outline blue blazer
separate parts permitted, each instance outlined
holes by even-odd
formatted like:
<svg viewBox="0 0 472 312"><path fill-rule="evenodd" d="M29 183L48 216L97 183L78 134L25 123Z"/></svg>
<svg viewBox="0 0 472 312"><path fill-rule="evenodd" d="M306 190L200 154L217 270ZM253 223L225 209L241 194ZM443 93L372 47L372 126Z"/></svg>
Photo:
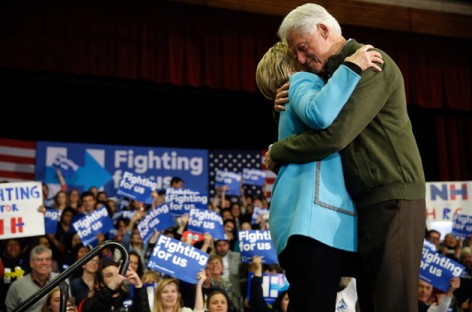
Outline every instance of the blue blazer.
<svg viewBox="0 0 472 312"><path fill-rule="evenodd" d="M274 184L270 206L269 227L271 235L277 254L281 253L284 249L290 236L295 235L302 235L312 238L332 247L348 251L357 251L357 216L354 204L345 187L341 158L339 154L335 153L320 161L301 164L286 164L281 167ZM290 77L289 101L280 115L278 133L278 139L281 140L291 135L302 133L309 129L323 129L328 127L334 120L352 93L361 77L345 66L340 66L326 85L318 76L311 73L303 72L296 73Z"/></svg>

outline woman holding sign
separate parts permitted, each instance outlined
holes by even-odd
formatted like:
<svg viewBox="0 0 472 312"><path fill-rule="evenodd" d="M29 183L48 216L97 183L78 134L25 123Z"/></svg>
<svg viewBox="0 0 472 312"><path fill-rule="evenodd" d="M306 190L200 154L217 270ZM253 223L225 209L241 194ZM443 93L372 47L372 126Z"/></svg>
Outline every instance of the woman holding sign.
<svg viewBox="0 0 472 312"><path fill-rule="evenodd" d="M229 299L226 293L222 290L217 289L210 292L206 299L206 310L204 310L204 303L203 284L207 278L205 270L201 270L197 275L198 281L196 289L196 294L194 312L201 312L205 311L210 312L227 312L232 311L230 308Z"/></svg>

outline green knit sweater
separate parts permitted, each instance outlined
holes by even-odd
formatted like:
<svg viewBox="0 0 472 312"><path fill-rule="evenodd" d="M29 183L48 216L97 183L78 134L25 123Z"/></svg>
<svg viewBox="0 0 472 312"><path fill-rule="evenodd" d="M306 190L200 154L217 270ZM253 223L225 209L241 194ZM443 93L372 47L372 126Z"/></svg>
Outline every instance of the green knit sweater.
<svg viewBox="0 0 472 312"><path fill-rule="evenodd" d="M335 152L340 152L343 160L343 168L347 188L358 207L364 207L381 202L394 199L416 200L425 198L425 181L422 163L407 111L403 77L397 65L385 52L379 50L383 58L382 72L376 72L372 69L365 70L361 75L361 79L349 100L331 126L323 130L311 130L299 135L295 135L273 144L271 148L271 158L278 163L304 163L322 159ZM328 61L326 68L331 75L344 60L348 56L354 53L361 45L351 38L338 55L332 56Z"/></svg>

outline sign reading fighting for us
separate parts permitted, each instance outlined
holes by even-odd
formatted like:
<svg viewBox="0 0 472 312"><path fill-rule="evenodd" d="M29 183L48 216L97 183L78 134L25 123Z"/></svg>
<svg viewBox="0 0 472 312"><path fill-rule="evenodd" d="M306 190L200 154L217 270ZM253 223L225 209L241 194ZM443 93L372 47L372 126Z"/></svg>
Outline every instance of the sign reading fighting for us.
<svg viewBox="0 0 472 312"><path fill-rule="evenodd" d="M52 165L53 167L54 168L60 170L63 176L66 177L71 177L78 169L78 165L76 164L65 156L61 154L57 154Z"/></svg>
<svg viewBox="0 0 472 312"><path fill-rule="evenodd" d="M139 201L143 202L147 204L152 204L153 200L151 195L152 191L156 190L157 183L146 177L129 172L125 171L121 180L117 191L117 195L126 197L130 199Z"/></svg>
<svg viewBox="0 0 472 312"><path fill-rule="evenodd" d="M420 271L420 279L432 285L436 288L444 292L446 292L450 287L450 281L452 277L459 277L464 269L464 266L457 262L435 251L435 245L425 240L423 247Z"/></svg>
<svg viewBox="0 0 472 312"><path fill-rule="evenodd" d="M278 263L278 259L274 248L272 242L270 232L267 230L247 230L243 231L239 231L239 247L243 264L252 262L254 256L258 256L262 258L262 262L266 264Z"/></svg>
<svg viewBox="0 0 472 312"><path fill-rule="evenodd" d="M177 216L180 216L184 214L189 214L190 210L195 208L202 209L208 209L208 198L207 193L203 193L197 190L174 188L167 188L166 193L165 201L170 207L172 213Z"/></svg>
<svg viewBox="0 0 472 312"><path fill-rule="evenodd" d="M246 185L252 185L261 187L264 185L266 177L266 172L265 170L244 168L242 177L243 181L242 183Z"/></svg>
<svg viewBox="0 0 472 312"><path fill-rule="evenodd" d="M81 240L84 245L89 245L96 246L98 242L96 236L99 234L106 234L114 227L112 221L107 212L106 207L102 206L102 207L97 209L90 213L84 216L72 224L75 230L78 234Z"/></svg>
<svg viewBox="0 0 472 312"><path fill-rule="evenodd" d="M154 233L154 228L158 231L162 231L174 225L175 223L174 217L170 211L168 204L163 204L150 210L142 220L138 223L137 227L140 233L143 242L147 243Z"/></svg>
<svg viewBox="0 0 472 312"><path fill-rule="evenodd" d="M199 271L205 268L208 261L209 255L202 251L192 246L172 238L165 235L159 235L158 239L152 253L147 265L149 269L155 270L192 284L196 284L198 280L197 275Z"/></svg>
<svg viewBox="0 0 472 312"><path fill-rule="evenodd" d="M239 196L241 195L241 175L242 174L233 172L218 170L216 171L215 182L215 187L220 188L225 185L226 187L227 185L226 195L230 195Z"/></svg>
<svg viewBox="0 0 472 312"><path fill-rule="evenodd" d="M212 211L208 209L199 209L195 208L190 210L188 222L188 230L192 232L203 234L207 233L211 234L214 241L225 238L225 236L223 224L223 220L220 214L215 211Z"/></svg>
<svg viewBox="0 0 472 312"><path fill-rule="evenodd" d="M459 214L455 214L453 220L452 233L456 236L462 237L465 238L471 235L472 233L472 216L470 215Z"/></svg>
<svg viewBox="0 0 472 312"><path fill-rule="evenodd" d="M38 141L36 152L36 178L40 181L45 181L50 187L52 195L60 189L60 185L56 170L59 154L61 159L60 163L65 164L67 159L67 164L71 166L71 176L64 176L69 188L76 188L81 192L94 186L107 192L109 196L115 196L125 173L128 172L148 178L155 185L155 189L164 189L168 187L173 176L181 177L185 182L185 186L203 193L208 194L208 151L200 149L162 148L109 145L87 144L67 143Z"/></svg>
<svg viewBox="0 0 472 312"><path fill-rule="evenodd" d="M45 234L45 230L44 215L38 209L42 204L42 189L41 182L16 182L14 183L0 183L0 241L9 238L14 238L36 236Z"/></svg>

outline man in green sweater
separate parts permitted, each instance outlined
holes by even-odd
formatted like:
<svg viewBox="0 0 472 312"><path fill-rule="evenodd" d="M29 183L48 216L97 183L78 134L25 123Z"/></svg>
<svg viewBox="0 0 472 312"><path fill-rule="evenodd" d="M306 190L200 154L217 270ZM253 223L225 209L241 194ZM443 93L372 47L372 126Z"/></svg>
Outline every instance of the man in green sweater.
<svg viewBox="0 0 472 312"><path fill-rule="evenodd" d="M395 62L384 52L380 50L384 62L381 73L371 69L363 72L361 79L349 100L331 126L323 130L312 130L274 143L266 155L266 166L275 172L279 166L288 163L304 163L322 159L336 152L341 152L346 186L356 205L358 216L358 258L356 262L356 273L359 301L362 312L406 312L417 311L417 288L425 226L425 180L421 159L407 112L403 77ZM306 70L320 75L326 81L346 57L354 53L361 45L352 39L347 40L342 36L340 24L323 7L309 2L293 10L285 17L278 31L279 38L286 41L299 62ZM279 89L274 103L276 111L280 111L288 101L288 83ZM289 257L299 257L300 267L309 267L309 260L299 255L305 253L304 246L300 245L299 253Z"/></svg>

